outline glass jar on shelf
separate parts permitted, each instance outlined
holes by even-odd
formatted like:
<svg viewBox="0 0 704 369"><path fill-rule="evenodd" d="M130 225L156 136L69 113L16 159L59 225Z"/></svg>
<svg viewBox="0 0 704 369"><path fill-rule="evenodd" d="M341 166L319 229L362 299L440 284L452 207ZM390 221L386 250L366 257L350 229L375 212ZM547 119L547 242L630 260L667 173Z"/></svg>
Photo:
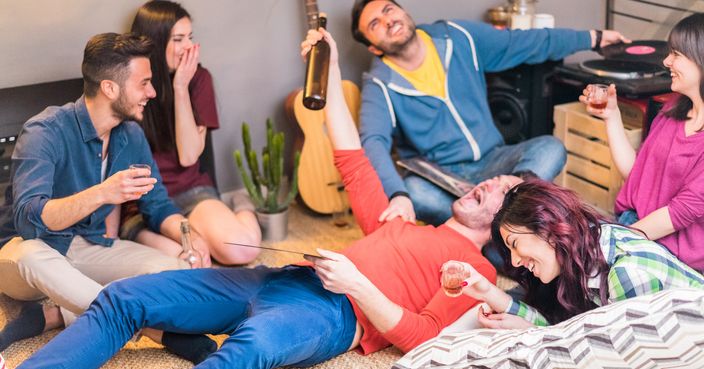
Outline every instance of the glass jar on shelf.
<svg viewBox="0 0 704 369"><path fill-rule="evenodd" d="M530 29L532 26L532 19L535 12L535 6L536 0L510 0L511 7L510 8L511 17L510 20L510 29Z"/></svg>

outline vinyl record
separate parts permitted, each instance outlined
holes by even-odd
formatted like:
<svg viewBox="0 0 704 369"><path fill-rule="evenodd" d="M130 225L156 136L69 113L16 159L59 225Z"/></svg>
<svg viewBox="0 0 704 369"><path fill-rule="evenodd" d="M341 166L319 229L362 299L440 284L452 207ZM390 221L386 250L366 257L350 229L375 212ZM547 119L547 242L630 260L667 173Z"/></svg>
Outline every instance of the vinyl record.
<svg viewBox="0 0 704 369"><path fill-rule="evenodd" d="M655 64L636 61L610 60L588 60L580 63L581 69L598 76L614 78L623 80L632 79L637 79L650 78L665 74L667 70L664 66Z"/></svg>
<svg viewBox="0 0 704 369"><path fill-rule="evenodd" d="M668 56L668 47L667 42L655 40L638 40L628 44L624 43L614 44L604 47L599 52L605 59L612 60L627 61L642 62L662 65L663 60Z"/></svg>

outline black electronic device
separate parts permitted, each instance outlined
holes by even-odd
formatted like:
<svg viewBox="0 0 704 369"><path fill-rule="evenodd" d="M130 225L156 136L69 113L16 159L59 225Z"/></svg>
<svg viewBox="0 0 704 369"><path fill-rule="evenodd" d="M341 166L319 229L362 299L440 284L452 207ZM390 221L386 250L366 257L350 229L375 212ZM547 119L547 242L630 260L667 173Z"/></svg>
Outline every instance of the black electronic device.
<svg viewBox="0 0 704 369"><path fill-rule="evenodd" d="M39 113L47 107L53 105L60 105L77 100L83 92L83 79L70 79L58 81L0 89L0 194L4 193L10 179L11 165L11 157L17 137L24 123L33 116Z"/></svg>
<svg viewBox="0 0 704 369"><path fill-rule="evenodd" d="M495 124L508 144L514 144L526 139L542 135L551 135L553 130L552 111L552 85L551 80L557 67L561 65L563 61L550 61L533 65L523 64L511 69L496 73L486 73L488 99L489 105Z"/></svg>
<svg viewBox="0 0 704 369"><path fill-rule="evenodd" d="M615 44L604 47L600 52L604 58L588 60L575 64L567 64L557 67L557 72L555 76L556 87L555 102L559 103L577 100L584 87L589 84L615 84L619 95L634 99L644 98L670 92L671 78L668 70L663 66L663 60L667 57L668 51L667 42L655 40L638 40L628 44L624 43Z"/></svg>

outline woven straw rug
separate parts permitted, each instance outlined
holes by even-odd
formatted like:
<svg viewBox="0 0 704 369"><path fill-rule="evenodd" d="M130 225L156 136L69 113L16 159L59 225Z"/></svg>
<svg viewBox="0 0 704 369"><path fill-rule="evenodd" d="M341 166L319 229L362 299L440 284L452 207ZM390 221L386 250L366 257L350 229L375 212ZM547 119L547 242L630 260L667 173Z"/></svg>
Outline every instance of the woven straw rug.
<svg viewBox="0 0 704 369"><path fill-rule="evenodd" d="M306 210L294 205L289 216L289 232L286 240L275 243L264 242L265 246L279 247L292 250L311 251L318 247L334 250L338 250L362 237L362 233L350 215L351 226L347 228L334 227L330 216L315 215ZM135 343L129 342L119 353L102 367L106 369L123 369L132 368L155 369L183 369L193 367L192 363L181 359L163 350L161 346L146 337ZM390 368L402 355L400 351L392 347L365 357L351 351L312 368L317 369L339 368L362 369L373 369ZM9 369L14 368L30 356L60 331L54 330L37 337L17 342L2 352ZM302 257L292 254L264 250L251 266L259 265L280 266L302 261ZM14 318L19 312L20 304L4 295L0 294L0 326L4 326L8 318ZM220 343L227 337L222 335L213 337ZM508 281L502 280L498 286L506 288Z"/></svg>

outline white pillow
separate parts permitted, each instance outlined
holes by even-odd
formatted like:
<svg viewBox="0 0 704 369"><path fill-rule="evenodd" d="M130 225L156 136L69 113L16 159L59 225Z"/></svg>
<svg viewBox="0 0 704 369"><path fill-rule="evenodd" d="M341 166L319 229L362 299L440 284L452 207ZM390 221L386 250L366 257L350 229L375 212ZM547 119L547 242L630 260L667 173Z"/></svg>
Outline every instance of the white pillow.
<svg viewBox="0 0 704 369"><path fill-rule="evenodd" d="M394 369L443 368L596 368L602 367L621 368L704 368L704 290L687 288L666 290L652 295L641 296L609 305L581 314L554 326L521 330L503 330L479 329L461 333L443 334L422 344L409 352L394 365Z"/></svg>

